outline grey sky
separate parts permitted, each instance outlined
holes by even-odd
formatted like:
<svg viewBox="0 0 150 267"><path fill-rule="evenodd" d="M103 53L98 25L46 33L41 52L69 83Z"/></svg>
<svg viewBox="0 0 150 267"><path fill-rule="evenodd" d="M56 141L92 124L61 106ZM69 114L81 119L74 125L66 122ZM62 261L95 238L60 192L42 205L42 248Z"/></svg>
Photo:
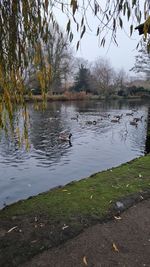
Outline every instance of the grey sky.
<svg viewBox="0 0 150 267"><path fill-rule="evenodd" d="M117 34L117 38L118 46L112 43L109 46L110 34L106 37L106 44L104 48L99 46L98 39L96 35L97 28L99 21L93 15L90 10L87 17L90 29L86 28L86 32L81 40L81 44L78 51L75 55L78 57L82 57L90 61L93 61L99 57L104 57L108 59L112 65L116 70L123 68L127 73L134 66L135 56L138 52L137 53L136 47L140 39L138 32L134 30L132 37L129 37L130 26L131 22L129 24L124 17L123 21L125 30L125 31L118 28ZM65 15L64 16L60 10L56 10L56 18L58 22L62 28L66 29L66 25L68 20ZM75 46L78 40L79 40L80 34L77 34L76 30L76 26L74 23L70 23L73 30L74 38L72 44ZM134 73L130 72L130 76L135 75ZM138 26L135 23L134 26Z"/></svg>
<svg viewBox="0 0 150 267"><path fill-rule="evenodd" d="M105 57L109 59L113 67L116 69L124 68L127 72L133 67L135 60L135 55L137 54L136 45L138 44L139 38L138 34L139 33L135 32L132 37L128 37L124 32L120 30L118 33L118 39L117 37L118 45L118 46L112 43L109 46L109 42L107 43L106 41L106 45L104 48L99 46L98 42L98 38L93 35L95 34L86 34L83 38L81 42L81 45L78 52L76 54L77 56L82 57L89 60L89 61L93 61L100 56Z"/></svg>

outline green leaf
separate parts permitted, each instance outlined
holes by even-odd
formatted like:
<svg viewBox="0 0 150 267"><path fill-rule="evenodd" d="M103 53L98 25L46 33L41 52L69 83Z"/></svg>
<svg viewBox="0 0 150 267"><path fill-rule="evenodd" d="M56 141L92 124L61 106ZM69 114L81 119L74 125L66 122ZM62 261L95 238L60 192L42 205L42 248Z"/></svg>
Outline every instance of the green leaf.
<svg viewBox="0 0 150 267"><path fill-rule="evenodd" d="M45 8L47 12L48 10L49 1L47 0L45 0Z"/></svg>
<svg viewBox="0 0 150 267"><path fill-rule="evenodd" d="M116 28L116 19L114 17L113 22L113 32Z"/></svg>
<svg viewBox="0 0 150 267"><path fill-rule="evenodd" d="M123 15L125 15L126 11L126 1L123 6Z"/></svg>
<svg viewBox="0 0 150 267"><path fill-rule="evenodd" d="M78 50L80 42L79 40L77 43L76 50Z"/></svg>
<svg viewBox="0 0 150 267"><path fill-rule="evenodd" d="M71 0L71 4L73 15L73 17L78 7L77 2L76 0Z"/></svg>
<svg viewBox="0 0 150 267"><path fill-rule="evenodd" d="M64 5L65 4L61 3L61 9L63 13L64 11Z"/></svg>
<svg viewBox="0 0 150 267"><path fill-rule="evenodd" d="M69 38L70 42L72 42L73 38L73 33L71 31Z"/></svg>
<svg viewBox="0 0 150 267"><path fill-rule="evenodd" d="M101 46L103 46L104 48L105 44L105 37L103 37L101 41Z"/></svg>
<svg viewBox="0 0 150 267"><path fill-rule="evenodd" d="M131 12L129 7L127 11L127 15L128 21L130 18Z"/></svg>
<svg viewBox="0 0 150 267"><path fill-rule="evenodd" d="M109 17L107 13L106 16L107 21L109 21Z"/></svg>
<svg viewBox="0 0 150 267"><path fill-rule="evenodd" d="M137 1L138 0L132 0L132 8L136 5Z"/></svg>
<svg viewBox="0 0 150 267"><path fill-rule="evenodd" d="M123 26L123 24L122 19L119 17L119 23L121 30Z"/></svg>
<svg viewBox="0 0 150 267"><path fill-rule="evenodd" d="M67 29L68 35L70 31L70 29L71 21L69 20L67 24L66 31Z"/></svg>
<svg viewBox="0 0 150 267"><path fill-rule="evenodd" d="M83 30L82 30L80 38L82 39L83 36L86 30L86 28L84 24Z"/></svg>
<svg viewBox="0 0 150 267"><path fill-rule="evenodd" d="M95 16L97 15L98 7L96 3L95 4L94 12Z"/></svg>
<svg viewBox="0 0 150 267"><path fill-rule="evenodd" d="M84 22L84 17L82 17L81 24L81 28L83 26Z"/></svg>
<svg viewBox="0 0 150 267"><path fill-rule="evenodd" d="M130 37L132 35L133 31L133 25L130 25Z"/></svg>
<svg viewBox="0 0 150 267"><path fill-rule="evenodd" d="M98 36L99 34L100 28L98 26L96 35Z"/></svg>

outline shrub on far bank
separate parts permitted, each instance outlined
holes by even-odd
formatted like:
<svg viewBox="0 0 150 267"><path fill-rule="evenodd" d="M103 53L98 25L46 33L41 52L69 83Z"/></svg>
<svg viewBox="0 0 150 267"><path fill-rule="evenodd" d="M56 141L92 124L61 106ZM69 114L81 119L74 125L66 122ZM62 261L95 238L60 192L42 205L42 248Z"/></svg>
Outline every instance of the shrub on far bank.
<svg viewBox="0 0 150 267"><path fill-rule="evenodd" d="M146 89L143 87L129 86L131 87L126 87L118 91L118 96L127 97L137 96L138 97L143 97L144 95L149 96L150 96L150 90L148 89Z"/></svg>

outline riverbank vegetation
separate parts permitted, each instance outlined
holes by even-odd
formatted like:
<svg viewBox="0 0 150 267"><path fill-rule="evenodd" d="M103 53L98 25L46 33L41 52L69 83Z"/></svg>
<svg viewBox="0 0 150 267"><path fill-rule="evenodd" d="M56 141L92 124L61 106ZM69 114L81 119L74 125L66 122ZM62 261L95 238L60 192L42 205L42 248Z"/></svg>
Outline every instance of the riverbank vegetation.
<svg viewBox="0 0 150 267"><path fill-rule="evenodd" d="M115 168L92 175L88 178L83 179L77 182L73 182L63 187L59 187L55 189L28 199L9 206L0 211L0 248L1 252L0 257L1 264L4 266L17 266L28 259L46 249L55 246L76 235L91 224L101 221L109 217L111 218L115 215L117 215L120 209L123 210L137 201L142 201L145 197L149 197L150 183L150 155L147 155ZM123 204L123 199L128 199L127 204ZM116 201L119 201L118 205Z"/></svg>

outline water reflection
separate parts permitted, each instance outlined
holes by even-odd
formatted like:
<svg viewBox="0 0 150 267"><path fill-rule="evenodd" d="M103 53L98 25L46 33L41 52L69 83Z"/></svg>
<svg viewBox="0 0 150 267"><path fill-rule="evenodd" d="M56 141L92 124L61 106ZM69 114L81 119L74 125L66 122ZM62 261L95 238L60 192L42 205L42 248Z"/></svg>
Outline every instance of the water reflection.
<svg viewBox="0 0 150 267"><path fill-rule="evenodd" d="M2 207L4 203L8 204L20 199L39 193L57 185L64 184L72 180L81 178L91 174L91 173L110 168L144 154L146 133L146 121L148 108L146 103L131 101L114 101L106 102L83 101L79 102L59 102L49 103L46 111L35 111L31 103L28 107L31 119L31 125L29 133L29 137L31 145L31 149L28 153L24 148L20 149L11 139L6 139L2 134L0 146L0 206ZM71 143L67 142L62 142L59 137L62 130L72 134L72 138ZM139 118L143 116L141 121L139 121L137 127L129 123L135 118ZM114 122L112 121L120 117L118 121ZM129 113L134 113L131 115L126 115Z"/></svg>

